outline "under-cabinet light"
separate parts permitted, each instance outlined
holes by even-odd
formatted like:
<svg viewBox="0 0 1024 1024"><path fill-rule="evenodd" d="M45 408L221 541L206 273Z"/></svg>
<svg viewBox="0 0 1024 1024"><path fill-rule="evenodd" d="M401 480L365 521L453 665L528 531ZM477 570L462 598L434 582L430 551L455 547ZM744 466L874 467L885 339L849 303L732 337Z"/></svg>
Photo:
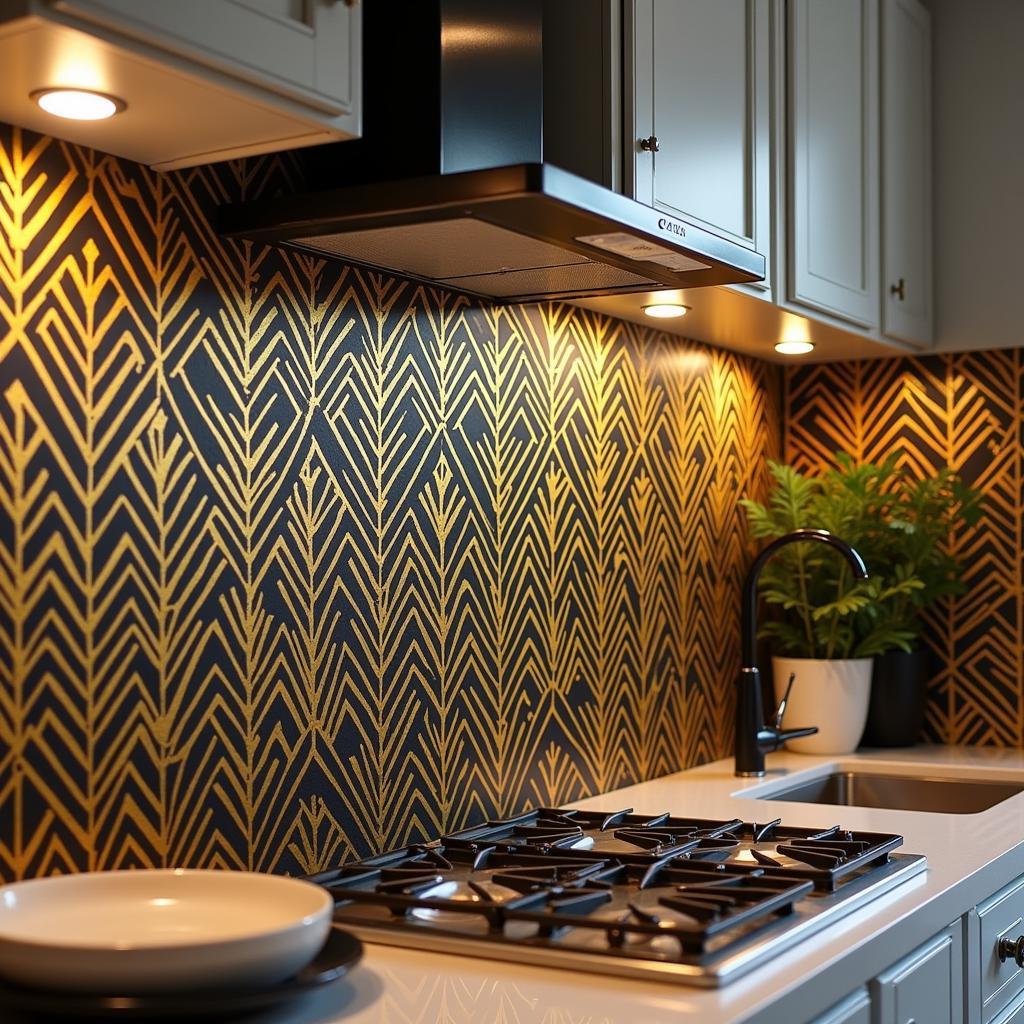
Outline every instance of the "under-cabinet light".
<svg viewBox="0 0 1024 1024"><path fill-rule="evenodd" d="M776 343L774 347L776 352L785 355L803 355L813 351L815 346L812 342L804 340L789 340Z"/></svg>
<svg viewBox="0 0 1024 1024"><path fill-rule="evenodd" d="M32 92L31 97L41 109L53 115L67 119L89 121L106 119L125 109L126 104L119 98L91 90L68 88L51 88Z"/></svg>
<svg viewBox="0 0 1024 1024"><path fill-rule="evenodd" d="M689 311L690 307L676 303L656 303L643 306L643 312L650 317L659 318L675 318L682 317Z"/></svg>

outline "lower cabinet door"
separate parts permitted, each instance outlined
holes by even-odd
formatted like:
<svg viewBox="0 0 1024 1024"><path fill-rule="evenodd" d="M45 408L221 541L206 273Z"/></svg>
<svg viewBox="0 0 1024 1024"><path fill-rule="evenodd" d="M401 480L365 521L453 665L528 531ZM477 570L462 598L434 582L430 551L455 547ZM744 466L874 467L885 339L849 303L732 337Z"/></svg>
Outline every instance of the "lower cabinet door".
<svg viewBox="0 0 1024 1024"><path fill-rule="evenodd" d="M963 1024L963 962L961 924L957 922L914 951L871 983L873 1017L872 1024Z"/></svg>
<svg viewBox="0 0 1024 1024"><path fill-rule="evenodd" d="M1004 942L1014 943L1024 932L1024 877L1020 877L977 907L977 945L974 954L979 958L982 1002L981 1017L983 1022L1013 1020L1013 1016L1007 1018L1005 1014L1010 1007L1017 1007L1024 995L1024 970L1017 966L1014 957L1005 953L1000 957L1000 945Z"/></svg>
<svg viewBox="0 0 1024 1024"><path fill-rule="evenodd" d="M813 1024L871 1024L870 1011L870 1000L866 990L862 989L852 994L821 1016L815 1019Z"/></svg>

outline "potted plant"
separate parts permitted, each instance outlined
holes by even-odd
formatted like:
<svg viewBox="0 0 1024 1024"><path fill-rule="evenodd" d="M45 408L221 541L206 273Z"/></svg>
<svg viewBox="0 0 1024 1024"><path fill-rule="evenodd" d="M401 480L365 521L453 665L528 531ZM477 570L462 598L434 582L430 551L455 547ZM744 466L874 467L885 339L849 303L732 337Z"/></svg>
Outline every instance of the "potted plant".
<svg viewBox="0 0 1024 1024"><path fill-rule="evenodd" d="M961 530L977 523L982 513L982 496L947 468L917 481L895 470L895 456L886 463L894 479L889 502L866 554L886 578L913 577L921 581L922 586L897 595L880 610L879 620L906 639L904 643L875 655L872 691L863 743L873 746L908 746L918 741L924 726L929 654L923 640L924 612L940 601L963 592L962 567L949 548L949 542ZM853 464L844 456L840 461L840 473Z"/></svg>
<svg viewBox="0 0 1024 1024"><path fill-rule="evenodd" d="M784 464L768 463L775 484L766 504L743 500L753 538L772 539L802 527L826 529L855 547L867 561L870 578L856 581L845 561L823 546L796 544L778 554L762 575L762 598L777 613L759 632L773 644L773 676L778 698L793 680L787 713L790 723L818 725L818 734L789 742L790 748L801 752L835 754L852 752L861 740L868 713L874 657L892 650L910 650L915 634L899 612L926 584L903 564L882 572L877 555L881 547L879 533L885 531L897 474L894 459L880 465L857 466L844 458L837 469L818 477L807 476Z"/></svg>

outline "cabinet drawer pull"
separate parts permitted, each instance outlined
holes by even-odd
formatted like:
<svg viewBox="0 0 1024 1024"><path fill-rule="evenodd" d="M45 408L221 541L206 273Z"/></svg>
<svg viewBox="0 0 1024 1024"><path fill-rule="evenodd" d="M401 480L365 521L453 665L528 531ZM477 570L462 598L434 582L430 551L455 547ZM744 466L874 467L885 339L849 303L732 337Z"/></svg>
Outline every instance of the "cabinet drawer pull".
<svg viewBox="0 0 1024 1024"><path fill-rule="evenodd" d="M1009 939L1004 937L999 939L997 947L997 954L1001 963L1012 958L1019 968L1024 968L1024 935L1020 935L1014 940Z"/></svg>
<svg viewBox="0 0 1024 1024"><path fill-rule="evenodd" d="M904 301L905 297L905 281L901 276L896 283L890 285L890 294L897 297L900 301Z"/></svg>

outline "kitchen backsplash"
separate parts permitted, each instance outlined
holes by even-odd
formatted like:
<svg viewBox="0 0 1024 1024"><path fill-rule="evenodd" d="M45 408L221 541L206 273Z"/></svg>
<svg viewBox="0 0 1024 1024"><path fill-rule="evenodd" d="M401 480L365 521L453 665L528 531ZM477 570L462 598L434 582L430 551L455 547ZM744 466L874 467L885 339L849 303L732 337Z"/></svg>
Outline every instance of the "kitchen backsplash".
<svg viewBox="0 0 1024 1024"><path fill-rule="evenodd" d="M828 465L837 449L849 450L859 460L878 460L893 450L901 450L904 464L920 475L949 465L986 494L985 514L978 526L951 541L963 562L966 593L942 605L930 616L927 641L933 656L927 723L928 738L945 743L1024 747L1024 349L926 356L921 358L817 365L791 369L786 376L786 452L800 467L811 469Z"/></svg>
<svg viewBox="0 0 1024 1024"><path fill-rule="evenodd" d="M285 157L164 174L73 146L0 126L0 877L166 863L305 872L535 803L563 801L723 755L730 744L738 584L747 558L738 497L764 491L764 460L781 452L780 377L771 366L559 305L501 308L372 273L219 238L212 217L219 203L280 188L297 173Z"/></svg>

